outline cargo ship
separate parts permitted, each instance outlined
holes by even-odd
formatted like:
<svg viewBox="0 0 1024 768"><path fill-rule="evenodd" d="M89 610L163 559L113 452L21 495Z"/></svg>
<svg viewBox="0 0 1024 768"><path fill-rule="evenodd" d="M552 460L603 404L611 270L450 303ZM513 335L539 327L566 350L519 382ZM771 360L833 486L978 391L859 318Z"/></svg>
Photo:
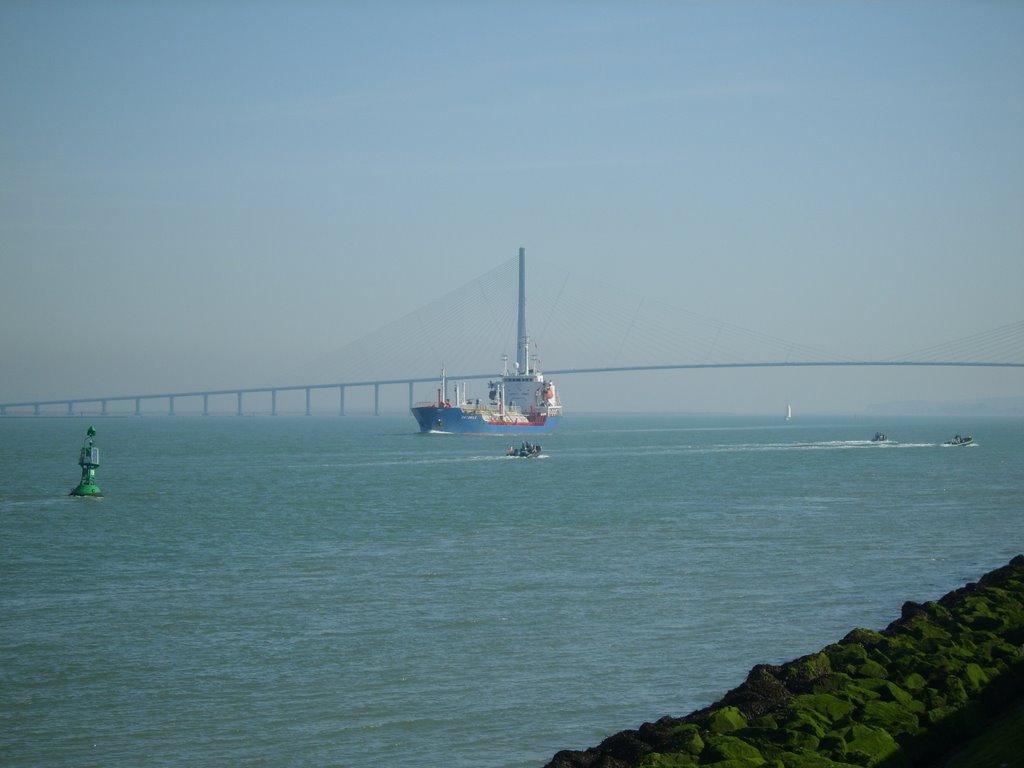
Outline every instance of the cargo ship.
<svg viewBox="0 0 1024 768"><path fill-rule="evenodd" d="M422 432L469 434L548 434L555 428L561 419L562 408L554 382L546 380L530 353L530 340L526 333L525 304L525 249L519 248L519 290L517 336L517 353L514 369L510 369L508 357L504 355L504 369L500 377L488 382L488 397L484 400L468 398L466 384L454 386L452 396L448 393L448 380L443 368L435 400L416 403L411 410Z"/></svg>

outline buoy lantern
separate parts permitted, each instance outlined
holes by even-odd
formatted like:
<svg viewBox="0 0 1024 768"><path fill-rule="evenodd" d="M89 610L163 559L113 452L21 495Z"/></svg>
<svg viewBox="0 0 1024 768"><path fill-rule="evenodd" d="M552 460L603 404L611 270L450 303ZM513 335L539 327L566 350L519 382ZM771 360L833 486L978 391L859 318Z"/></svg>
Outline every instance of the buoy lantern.
<svg viewBox="0 0 1024 768"><path fill-rule="evenodd" d="M95 483L95 471L99 464L99 449L95 444L96 429L91 425L87 431L85 440L81 449L79 463L82 469L81 481L75 489L70 492L70 496L99 497L103 495L100 489Z"/></svg>

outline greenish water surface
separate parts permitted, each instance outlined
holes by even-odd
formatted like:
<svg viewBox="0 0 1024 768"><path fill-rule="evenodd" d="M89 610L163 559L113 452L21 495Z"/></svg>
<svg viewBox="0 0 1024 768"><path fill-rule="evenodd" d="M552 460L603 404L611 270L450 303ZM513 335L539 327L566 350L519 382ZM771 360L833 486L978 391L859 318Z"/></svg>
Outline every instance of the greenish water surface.
<svg viewBox="0 0 1024 768"><path fill-rule="evenodd" d="M740 683L754 663L778 663L821 648L857 626L879 629L897 617L904 600L931 600L1024 552L1024 422L990 421L963 424L940 420L775 422L687 416L568 416L539 459L506 458L507 438L417 434L412 417L180 417L0 418L0 763L11 766L170 766L191 765L521 768L543 765L558 749L590 747L614 731L706 706ZM67 497L79 479L78 452L89 423L98 426L100 500ZM941 445L956 432L972 432L978 444L962 449ZM875 430L886 431L892 442L870 443Z"/></svg>

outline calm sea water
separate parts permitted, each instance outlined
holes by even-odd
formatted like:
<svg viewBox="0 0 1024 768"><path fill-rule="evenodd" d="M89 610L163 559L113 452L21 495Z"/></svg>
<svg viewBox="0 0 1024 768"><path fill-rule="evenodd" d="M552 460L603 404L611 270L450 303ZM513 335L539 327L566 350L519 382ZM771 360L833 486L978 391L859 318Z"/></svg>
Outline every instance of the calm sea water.
<svg viewBox="0 0 1024 768"><path fill-rule="evenodd" d="M1024 552L1024 422L835 421L776 423L676 416L568 417L557 434L544 438L546 459L505 459L503 438L415 435L412 417L187 417L97 418L102 500L67 498L78 479L77 454L89 422L76 418L0 419L0 763L9 766L177 766L188 765L537 768L562 748L586 748L618 730L706 706L740 683L754 663L778 663L818 649L858 626L880 629L898 616L903 601L934 599ZM977 446L956 449L940 445L956 431L974 433ZM880 428L896 442L879 446L867 441Z"/></svg>

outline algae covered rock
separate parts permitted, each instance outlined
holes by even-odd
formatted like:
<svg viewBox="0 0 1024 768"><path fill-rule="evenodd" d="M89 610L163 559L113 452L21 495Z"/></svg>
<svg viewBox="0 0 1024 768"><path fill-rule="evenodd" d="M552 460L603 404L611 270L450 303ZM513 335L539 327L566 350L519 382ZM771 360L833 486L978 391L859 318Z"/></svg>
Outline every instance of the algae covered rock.
<svg viewBox="0 0 1024 768"><path fill-rule="evenodd" d="M667 717L655 724L645 723L639 730L639 736L649 743L655 753L672 753L685 754L694 756L699 755L704 748L704 743L700 727L694 723L678 723Z"/></svg>
<svg viewBox="0 0 1024 768"><path fill-rule="evenodd" d="M856 710L855 704L845 698L841 698L833 694L811 694L798 697L793 701L794 710L806 712L809 717L826 726L844 720Z"/></svg>
<svg viewBox="0 0 1024 768"><path fill-rule="evenodd" d="M864 724L854 724L843 735L847 748L846 759L860 765L874 765L898 750L899 745L889 732L881 727Z"/></svg>
<svg viewBox="0 0 1024 768"><path fill-rule="evenodd" d="M743 683L710 707L680 718L667 716L636 731L622 731L589 750L559 752L546 768L759 768L842 768L884 766L929 766L986 727L1004 709L1024 699L1024 556L1015 557L1009 564L931 603L904 603L900 618L881 631L855 629L834 645L782 665L756 665Z"/></svg>
<svg viewBox="0 0 1024 768"><path fill-rule="evenodd" d="M707 720L707 728L711 733L720 734L725 734L747 727L747 721L743 714L735 706L726 706L709 713Z"/></svg>
<svg viewBox="0 0 1024 768"><path fill-rule="evenodd" d="M693 768L699 765L696 757L686 754L677 754L649 753L640 764L640 768Z"/></svg>
<svg viewBox="0 0 1024 768"><path fill-rule="evenodd" d="M859 768L853 764L842 761L835 760L823 755L815 753L803 753L801 754L793 754L783 755L776 764L784 768Z"/></svg>
<svg viewBox="0 0 1024 768"><path fill-rule="evenodd" d="M704 750L701 754L701 765L714 765L720 768L739 768L740 764L751 766L763 765L766 761L761 754L760 750L743 739L735 736L711 736L708 741Z"/></svg>

